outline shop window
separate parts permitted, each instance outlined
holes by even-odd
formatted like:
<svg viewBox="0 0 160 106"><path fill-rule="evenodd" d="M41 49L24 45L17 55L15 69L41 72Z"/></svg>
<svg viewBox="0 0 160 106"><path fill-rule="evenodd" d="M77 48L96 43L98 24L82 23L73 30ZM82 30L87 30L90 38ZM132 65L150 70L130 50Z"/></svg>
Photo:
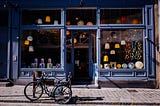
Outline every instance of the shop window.
<svg viewBox="0 0 160 106"><path fill-rule="evenodd" d="M22 13L22 24L25 25L35 25L48 24L57 25L61 24L61 10L23 10Z"/></svg>
<svg viewBox="0 0 160 106"><path fill-rule="evenodd" d="M0 12L1 16L0 23L0 27L7 27L8 25L8 11L6 10L1 10Z"/></svg>
<svg viewBox="0 0 160 106"><path fill-rule="evenodd" d="M66 12L67 15L66 16L67 18L66 25L76 25L80 26L85 25L89 26L96 25L96 9L68 9Z"/></svg>
<svg viewBox="0 0 160 106"><path fill-rule="evenodd" d="M101 68L106 69L142 69L144 68L143 45L143 30L141 29L112 29L110 30L101 30Z"/></svg>
<svg viewBox="0 0 160 106"><path fill-rule="evenodd" d="M101 16L100 23L103 24L142 24L142 9L101 9L100 12L100 18Z"/></svg>
<svg viewBox="0 0 160 106"><path fill-rule="evenodd" d="M59 68L60 66L61 51L60 40L60 34L61 36L60 30L57 30L52 29L48 30L26 30L22 32L21 50L21 67L24 68Z"/></svg>

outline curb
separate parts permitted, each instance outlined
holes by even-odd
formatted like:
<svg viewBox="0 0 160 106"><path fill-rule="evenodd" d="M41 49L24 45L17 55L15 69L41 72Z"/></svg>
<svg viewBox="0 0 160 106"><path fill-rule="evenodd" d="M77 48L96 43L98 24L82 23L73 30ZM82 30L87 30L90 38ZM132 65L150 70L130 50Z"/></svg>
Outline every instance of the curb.
<svg viewBox="0 0 160 106"><path fill-rule="evenodd" d="M98 101L93 102L92 100L92 102L86 101L81 101L79 100L74 103L75 102L71 103L73 102L70 103L66 103L69 105L70 104L90 104L99 105L97 104L106 105L154 105L155 106L155 105L159 106L160 104L160 103L152 103L142 102L144 103L140 102L98 102L100 101L96 102ZM49 104L54 103L52 104L56 104L58 103L54 102L54 100L43 101L39 100L32 102L24 100L15 100L17 101L13 100L0 100L0 103L3 103L1 102L6 103L44 103Z"/></svg>

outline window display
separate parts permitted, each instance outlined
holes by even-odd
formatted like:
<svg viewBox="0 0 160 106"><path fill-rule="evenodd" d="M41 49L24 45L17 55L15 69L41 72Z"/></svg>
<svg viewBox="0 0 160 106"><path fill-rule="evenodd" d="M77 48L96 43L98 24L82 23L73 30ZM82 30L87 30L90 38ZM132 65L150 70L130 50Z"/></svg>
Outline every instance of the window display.
<svg viewBox="0 0 160 106"><path fill-rule="evenodd" d="M96 25L96 9L69 9L66 11L67 17L66 25L76 25L80 26L85 25L89 26Z"/></svg>
<svg viewBox="0 0 160 106"><path fill-rule="evenodd" d="M22 32L22 37L21 48L22 46L21 53L21 62L22 60L21 67L24 68L60 68L60 54L61 56L60 49L61 49L60 44L60 30L26 30Z"/></svg>
<svg viewBox="0 0 160 106"><path fill-rule="evenodd" d="M111 30L102 30L101 33L101 68L108 69L132 69L137 68L135 69L140 69L144 68L143 51L143 30L141 29L113 29Z"/></svg>
<svg viewBox="0 0 160 106"><path fill-rule="evenodd" d="M100 23L103 24L142 24L142 9L101 9L100 16L101 14L101 18Z"/></svg>
<svg viewBox="0 0 160 106"><path fill-rule="evenodd" d="M56 25L61 24L61 10L59 9L60 10L56 9L58 10L23 10L22 13L22 24L25 25L34 25L49 24Z"/></svg>

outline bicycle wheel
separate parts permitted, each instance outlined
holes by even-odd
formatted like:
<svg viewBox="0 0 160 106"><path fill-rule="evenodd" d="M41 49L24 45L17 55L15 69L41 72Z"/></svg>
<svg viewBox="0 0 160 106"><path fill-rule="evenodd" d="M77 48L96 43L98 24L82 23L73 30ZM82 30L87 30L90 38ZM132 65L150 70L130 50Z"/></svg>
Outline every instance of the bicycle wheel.
<svg viewBox="0 0 160 106"><path fill-rule="evenodd" d="M24 89L24 93L25 97L31 101L33 101L37 100L42 96L43 92L43 88L41 83L34 81L35 82L31 82L26 85Z"/></svg>
<svg viewBox="0 0 160 106"><path fill-rule="evenodd" d="M71 88L67 87L69 86L61 85L57 85L59 86L56 86L53 93L55 101L55 102L65 104L69 102L72 96L72 92Z"/></svg>

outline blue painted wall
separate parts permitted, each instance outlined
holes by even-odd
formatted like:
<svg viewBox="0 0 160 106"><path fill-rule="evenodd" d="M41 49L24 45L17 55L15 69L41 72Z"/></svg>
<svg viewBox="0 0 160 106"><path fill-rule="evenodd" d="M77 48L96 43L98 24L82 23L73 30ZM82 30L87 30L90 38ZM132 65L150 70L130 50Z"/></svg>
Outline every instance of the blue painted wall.
<svg viewBox="0 0 160 106"><path fill-rule="evenodd" d="M4 36L0 36L0 39L4 39L0 41L0 43L6 42L4 43L8 46L5 48L5 52L1 55L0 56L0 61L4 60L5 63L10 64L7 66L6 64L3 69L7 71L1 76L10 77L16 79L18 78L19 62L18 63L19 57L19 46L20 30L21 26L20 22L20 18L21 14L20 15L20 10L24 8L55 8L62 7L60 8L71 7L96 7L100 8L103 7L110 8L129 7L138 7L145 8L145 18L146 32L145 30L146 36L146 41L145 39L146 47L146 55L145 53L146 59L146 63L148 74L147 76L151 78L155 78L155 55L154 36L154 25L153 18L154 20L153 13L153 8L154 0L5 0L1 0L0 3L0 9L9 9L9 15L8 22L10 23L7 29L0 31L0 34ZM100 50L98 50L97 53L98 54L97 59L99 63L100 55ZM96 47L99 47L100 42L98 42ZM5 54L11 54L9 55L3 55ZM8 42L10 42L9 46ZM9 69L9 73L8 71L7 69ZM99 39L99 37L96 38Z"/></svg>

